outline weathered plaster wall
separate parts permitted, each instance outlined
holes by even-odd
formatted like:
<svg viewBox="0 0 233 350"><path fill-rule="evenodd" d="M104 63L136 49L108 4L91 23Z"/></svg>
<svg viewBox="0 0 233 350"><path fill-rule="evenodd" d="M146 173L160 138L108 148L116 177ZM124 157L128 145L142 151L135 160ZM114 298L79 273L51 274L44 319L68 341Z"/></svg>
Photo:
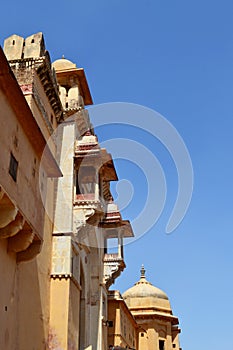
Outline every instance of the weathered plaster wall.
<svg viewBox="0 0 233 350"><path fill-rule="evenodd" d="M66 350L68 342L68 329L67 327L69 315L68 316L69 308L70 284L70 279L51 279L51 305L50 328L50 348L54 350L62 349Z"/></svg>
<svg viewBox="0 0 233 350"><path fill-rule="evenodd" d="M30 122L33 117L15 80L11 79L12 85L7 86L14 97L14 109L9 102L9 97L2 81L3 90L0 89L0 118L1 122L0 135L0 149L3 150L0 160L0 185L14 205L18 208L23 216L34 230L37 236L43 241L42 249L38 258L31 261L16 264L16 254L9 252L8 238L0 239L0 279L4 285L0 290L0 303L1 307L0 318L0 349L19 350L32 349L46 349L49 331L50 287L50 280L52 225L54 206L54 179L47 179L46 171L42 169L41 178L39 175L41 154L38 150L37 141L45 142L36 124ZM9 173L10 156L12 152L18 163L18 168L15 182ZM49 218L44 212L44 204L50 212ZM23 109L26 113L22 119L21 106L27 106ZM41 192L44 193L45 203L41 201ZM37 139L33 144L31 134ZM30 126L36 126L36 131ZM26 118L30 124L25 123ZM13 237L20 236L20 233Z"/></svg>
<svg viewBox="0 0 233 350"><path fill-rule="evenodd" d="M19 303L19 314L18 318L19 328L19 348L16 350L35 349L46 349L48 341L49 331L50 303L50 277L51 255L52 231L52 225L48 217L46 217L44 227L45 234L44 235L44 240L41 252L36 259L26 263L21 263L18 268L19 272L18 280L19 282L18 288L19 292L18 305ZM30 328L30 336L28 336L29 330Z"/></svg>
<svg viewBox="0 0 233 350"><path fill-rule="evenodd" d="M0 164L0 173L1 185L23 214L36 230L36 231L43 238L43 222L44 208L41 199L40 190L38 185L39 181L39 161L38 157L27 138L10 106L8 104L2 93L0 91L0 103L1 107L0 114L1 125L0 132L0 149L5 150L1 153ZM15 182L9 174L9 168L11 153L12 153L18 162L17 180Z"/></svg>
<svg viewBox="0 0 233 350"><path fill-rule="evenodd" d="M17 308L18 295L17 282L17 266L15 260L15 254L7 254L7 240L0 240L0 278L1 282L0 295L0 343L0 349L11 350L16 348L17 340L17 327L16 318L18 313Z"/></svg>

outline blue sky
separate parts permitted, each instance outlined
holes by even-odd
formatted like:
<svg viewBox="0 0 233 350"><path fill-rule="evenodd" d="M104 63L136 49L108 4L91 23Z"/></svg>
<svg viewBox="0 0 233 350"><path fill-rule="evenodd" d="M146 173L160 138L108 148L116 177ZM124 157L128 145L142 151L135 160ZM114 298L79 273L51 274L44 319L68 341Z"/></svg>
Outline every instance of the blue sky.
<svg viewBox="0 0 233 350"><path fill-rule="evenodd" d="M148 107L162 114L177 130L182 137L190 153L194 171L194 187L192 200L188 212L179 227L170 235L165 234L165 228L177 195L177 174L173 161L163 145L140 130L111 125L98 129L100 141L115 138L131 138L144 145L156 155L164 171L167 183L167 195L165 207L159 219L150 231L134 242L125 246L125 257L127 268L114 286L123 292L139 279L140 264L144 263L148 280L168 293L175 313L179 317L182 330L181 345L184 350L231 348L233 293L232 271L233 263L233 183L232 131L233 127L233 5L232 1L142 0L100 0L40 1L35 4L27 0L2 2L1 7L1 40L15 33L25 37L39 31L44 33L47 48L53 61L63 55L85 69L95 104L114 102L128 102ZM132 201L123 211L124 218L134 219L142 207L147 186L142 170L129 161L117 160L116 165L120 179L126 179L132 183L134 190ZM94 111L90 109L94 124Z"/></svg>

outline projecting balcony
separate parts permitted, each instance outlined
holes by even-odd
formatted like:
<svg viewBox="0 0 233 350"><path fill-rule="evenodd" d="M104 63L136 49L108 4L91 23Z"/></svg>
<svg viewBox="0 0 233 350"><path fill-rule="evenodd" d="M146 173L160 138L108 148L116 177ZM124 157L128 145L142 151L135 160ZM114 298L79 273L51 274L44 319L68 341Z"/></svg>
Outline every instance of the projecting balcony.
<svg viewBox="0 0 233 350"><path fill-rule="evenodd" d="M107 288L109 288L114 282L117 277L119 277L119 276L126 266L123 257L117 253L106 253L103 260L104 262L104 281L106 285Z"/></svg>
<svg viewBox="0 0 233 350"><path fill-rule="evenodd" d="M76 227L82 226L86 224L87 220L89 224L97 225L99 221L102 218L103 214L103 210L99 195L99 191L98 184L95 184L95 192L85 193L87 192L81 193L77 193L74 198L73 208L74 210L74 215L76 223Z"/></svg>
<svg viewBox="0 0 233 350"><path fill-rule="evenodd" d="M107 203L105 215L103 219L99 224L102 229L102 233L105 238L105 253L103 261L104 263L104 282L107 288L108 288L114 283L115 279L119 276L126 266L124 261L123 254L123 237L133 237L132 229L130 223L126 220L122 220L120 212L117 205L111 200ZM109 239L113 239L117 240L115 246L117 252L111 253L107 250Z"/></svg>
<svg viewBox="0 0 233 350"><path fill-rule="evenodd" d="M122 220L121 214L118 208L117 204L115 204L112 200L108 202L106 206L105 215L99 225L102 229L102 232L105 232L106 236L107 239L116 238L121 239L129 237L134 237L133 231L129 221L127 220Z"/></svg>

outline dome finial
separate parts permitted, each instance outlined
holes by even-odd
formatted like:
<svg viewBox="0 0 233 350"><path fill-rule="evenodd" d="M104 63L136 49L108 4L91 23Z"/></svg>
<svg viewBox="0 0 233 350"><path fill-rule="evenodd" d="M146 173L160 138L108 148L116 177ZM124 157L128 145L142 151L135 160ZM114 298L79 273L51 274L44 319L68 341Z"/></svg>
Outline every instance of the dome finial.
<svg viewBox="0 0 233 350"><path fill-rule="evenodd" d="M141 272L141 278L145 278L145 271L146 271L143 264L142 264L140 272Z"/></svg>

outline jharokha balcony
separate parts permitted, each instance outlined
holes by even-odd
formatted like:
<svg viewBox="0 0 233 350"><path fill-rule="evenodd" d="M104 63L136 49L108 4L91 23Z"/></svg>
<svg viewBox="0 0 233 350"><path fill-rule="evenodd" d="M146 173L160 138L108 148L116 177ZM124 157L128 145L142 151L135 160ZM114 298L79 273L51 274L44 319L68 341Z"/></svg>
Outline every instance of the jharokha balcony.
<svg viewBox="0 0 233 350"><path fill-rule="evenodd" d="M111 200L107 205L105 216L99 225L102 229L105 237L105 252L103 260L104 264L104 282L107 288L108 288L114 283L115 279L119 276L126 266L124 261L123 242L123 238L128 237L134 237L133 232L130 223L126 220L122 220L120 212L117 205ZM113 248L117 251L115 252L109 252L107 247L109 239L113 239L117 240L116 247Z"/></svg>
<svg viewBox="0 0 233 350"><path fill-rule="evenodd" d="M115 279L119 276L126 266L124 260L122 256L118 256L120 255L117 253L106 253L103 260L104 262L104 281L106 285L107 289L108 288L114 283Z"/></svg>
<svg viewBox="0 0 233 350"><path fill-rule="evenodd" d="M75 195L74 200L73 207L74 211L74 217L76 221L80 227L86 223L88 221L89 224L98 225L99 220L100 220L103 215L103 210L102 205L100 201L99 194L95 193L79 193Z"/></svg>

